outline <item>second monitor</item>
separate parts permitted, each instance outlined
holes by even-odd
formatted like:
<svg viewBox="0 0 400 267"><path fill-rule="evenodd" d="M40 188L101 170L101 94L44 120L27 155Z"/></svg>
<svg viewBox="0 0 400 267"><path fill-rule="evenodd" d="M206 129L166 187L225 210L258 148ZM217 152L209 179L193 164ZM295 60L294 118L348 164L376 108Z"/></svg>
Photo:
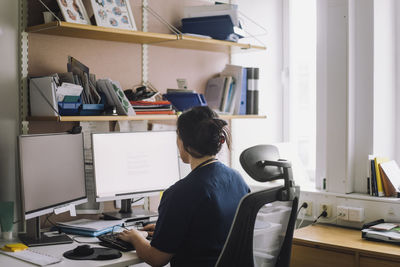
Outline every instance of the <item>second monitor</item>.
<svg viewBox="0 0 400 267"><path fill-rule="evenodd" d="M131 209L131 198L144 197L154 195L166 189L173 184L179 179L179 164L178 151L176 143L176 133L173 131L149 132L112 133L92 134L93 159L96 190L96 201L122 200L122 207L119 212L111 213L105 213L106 217L118 219L137 219L154 215L146 211L137 211Z"/></svg>

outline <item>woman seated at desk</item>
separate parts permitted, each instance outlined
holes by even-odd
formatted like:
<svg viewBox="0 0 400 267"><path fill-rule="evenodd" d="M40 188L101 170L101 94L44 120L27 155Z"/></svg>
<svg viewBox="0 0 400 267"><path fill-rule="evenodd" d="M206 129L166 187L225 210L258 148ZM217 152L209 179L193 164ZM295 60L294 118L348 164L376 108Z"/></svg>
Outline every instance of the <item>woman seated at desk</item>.
<svg viewBox="0 0 400 267"><path fill-rule="evenodd" d="M231 226L237 207L241 198L250 191L240 174L236 171L226 166L217 160L216 156L225 142L230 148L230 137L229 130L225 121L218 118L217 114L208 107L197 107L185 112L177 119L177 145L183 162L190 164L192 170L187 176L176 183L164 192L158 209L159 215L157 224L147 225L144 229L153 235L152 242L147 241L139 231L133 230L122 232L119 237L123 240L133 243L139 257L152 266L161 266L170 262L172 267L179 266L214 266L223 247Z"/></svg>

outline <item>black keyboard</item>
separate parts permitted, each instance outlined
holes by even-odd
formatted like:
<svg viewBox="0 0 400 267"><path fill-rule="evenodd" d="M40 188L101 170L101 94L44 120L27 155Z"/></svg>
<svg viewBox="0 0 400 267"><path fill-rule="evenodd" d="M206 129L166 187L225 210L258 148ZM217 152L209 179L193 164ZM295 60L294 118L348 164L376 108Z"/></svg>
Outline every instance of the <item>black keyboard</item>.
<svg viewBox="0 0 400 267"><path fill-rule="evenodd" d="M100 245L102 245L108 247L117 249L124 252L129 251L135 250L135 247L129 242L124 241L118 238L118 233L113 233L115 234L110 233L108 234L103 235L96 237L101 241Z"/></svg>

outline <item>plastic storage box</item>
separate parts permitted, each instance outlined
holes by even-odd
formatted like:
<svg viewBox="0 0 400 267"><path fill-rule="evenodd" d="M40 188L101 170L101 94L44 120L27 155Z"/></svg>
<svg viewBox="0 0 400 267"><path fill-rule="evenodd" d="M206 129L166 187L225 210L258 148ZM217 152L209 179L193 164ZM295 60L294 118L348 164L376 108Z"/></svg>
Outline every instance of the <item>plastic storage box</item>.
<svg viewBox="0 0 400 267"><path fill-rule="evenodd" d="M58 102L58 109L59 115L64 116L75 116L79 115L80 107L82 103L81 102L80 97L78 102Z"/></svg>
<svg viewBox="0 0 400 267"><path fill-rule="evenodd" d="M63 116L93 116L100 115L104 110L104 104L82 104L81 99L79 96L78 101L74 102L58 102L58 109L60 115Z"/></svg>
<svg viewBox="0 0 400 267"><path fill-rule="evenodd" d="M104 104L82 104L82 108L80 111L79 115L84 116L93 116L100 115L104 110Z"/></svg>
<svg viewBox="0 0 400 267"><path fill-rule="evenodd" d="M234 26L231 19L229 15L221 15L219 16L198 17L190 18L186 18L182 19L182 30L184 33L188 33L204 35L212 37L213 39L233 41L236 41L244 36L239 35L234 32Z"/></svg>
<svg viewBox="0 0 400 267"><path fill-rule="evenodd" d="M202 94L194 93L169 93L163 95L167 100L171 102L174 107L179 111L183 111L191 108L197 106L206 106L207 104L206 100Z"/></svg>

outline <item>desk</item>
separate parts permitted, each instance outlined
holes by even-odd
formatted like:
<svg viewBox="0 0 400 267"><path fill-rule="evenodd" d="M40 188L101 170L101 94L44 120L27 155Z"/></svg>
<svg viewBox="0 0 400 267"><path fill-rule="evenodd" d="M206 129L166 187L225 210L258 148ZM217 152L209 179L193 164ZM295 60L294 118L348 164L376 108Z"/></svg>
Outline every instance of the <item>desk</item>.
<svg viewBox="0 0 400 267"><path fill-rule="evenodd" d="M32 248L32 250L38 251L54 256L58 256L63 258L62 262L52 265L48 265L52 267L67 266L81 267L92 266L104 266L121 267L135 264L143 262L137 256L136 252L123 252L122 257L117 259L111 260L100 261L84 260L72 260L62 257L62 254L66 251L73 249L77 246L83 244L75 242L71 244L56 245L50 246L41 246ZM25 267L31 267L36 265L29 263L23 261L15 258L0 254L0 266ZM100 245L94 244L90 244L90 246L97 247L101 247ZM6 242L1 242L0 241L0 246L3 246ZM14 243L12 242L7 242L8 243Z"/></svg>
<svg viewBox="0 0 400 267"><path fill-rule="evenodd" d="M337 266L345 267L348 266L377 267L384 266L400 266L400 245L392 244L388 243L371 241L362 239L360 230L349 229L334 226L320 225L312 225L296 230L294 234L291 261L291 266L295 267L300 266L316 266L320 267Z"/></svg>

